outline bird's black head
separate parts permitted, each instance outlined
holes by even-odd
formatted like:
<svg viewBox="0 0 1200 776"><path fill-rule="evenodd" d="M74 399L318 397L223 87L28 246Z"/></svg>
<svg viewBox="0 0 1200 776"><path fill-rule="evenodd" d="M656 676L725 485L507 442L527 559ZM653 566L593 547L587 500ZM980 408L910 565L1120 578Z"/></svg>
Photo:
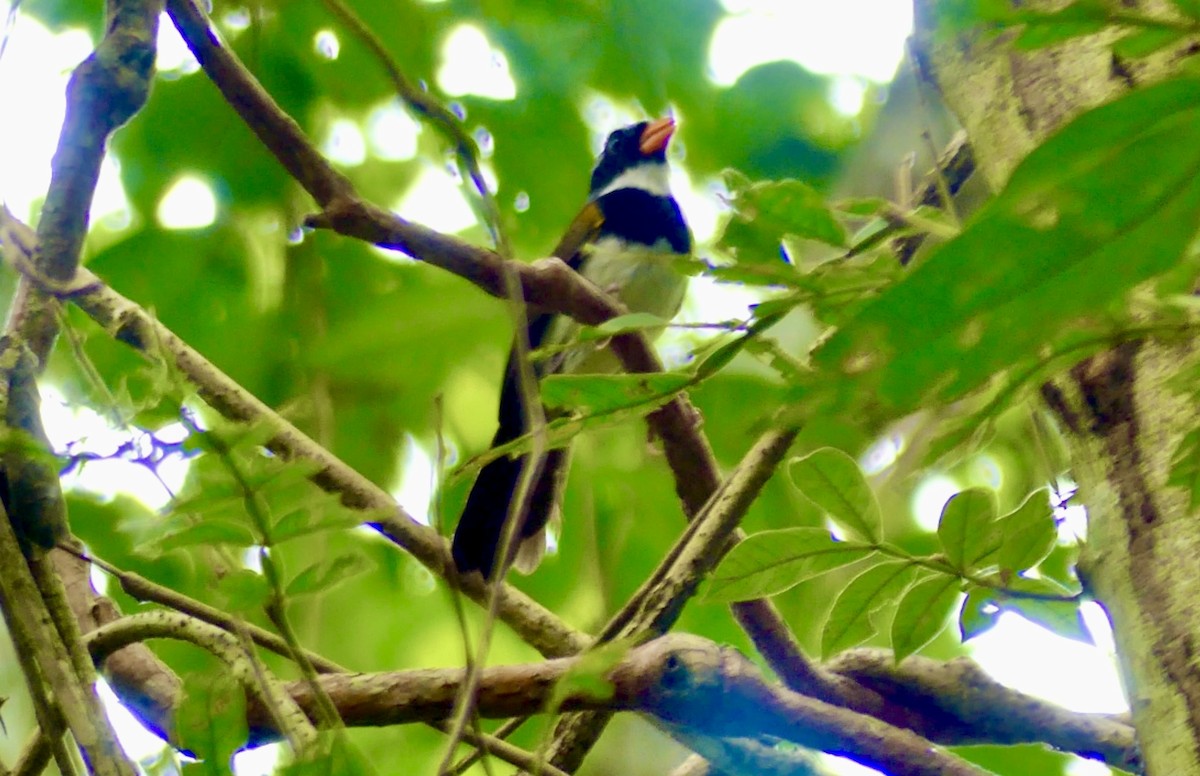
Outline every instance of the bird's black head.
<svg viewBox="0 0 1200 776"><path fill-rule="evenodd" d="M622 174L642 164L666 164L666 149L675 128L675 121L669 117L649 122L643 121L614 131L608 136L604 148L592 174L590 190L593 197L606 189Z"/></svg>

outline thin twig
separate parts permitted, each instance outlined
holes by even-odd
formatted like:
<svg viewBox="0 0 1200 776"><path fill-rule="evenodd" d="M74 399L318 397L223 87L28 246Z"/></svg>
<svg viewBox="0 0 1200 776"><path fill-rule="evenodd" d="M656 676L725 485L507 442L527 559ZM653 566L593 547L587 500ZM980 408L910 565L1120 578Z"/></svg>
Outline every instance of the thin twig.
<svg viewBox="0 0 1200 776"><path fill-rule="evenodd" d="M71 546L59 546L62 550L96 566L116 579L122 590L136 600L154 602L232 632L236 629L235 618L224 612L171 589L157 584L136 573L125 571L101 559L86 554ZM283 657L292 658L291 648L279 636L251 623L245 623L245 629L255 643ZM305 650L305 658L319 671L325 673L346 673L350 671L320 654Z"/></svg>
<svg viewBox="0 0 1200 776"><path fill-rule="evenodd" d="M462 737L476 747L479 758L486 754L496 756L534 776L567 776L566 772L544 762L539 762L535 756L524 750L511 744L495 734L480 738L477 733L467 729L462 732ZM450 734L449 727L444 724L435 724L442 732ZM448 773L458 773L457 765Z"/></svg>
<svg viewBox="0 0 1200 776"><path fill-rule="evenodd" d="M492 736L501 740L505 739L529 720L529 716L521 716L506 721L493 732ZM483 751L478 750L465 757L450 770L450 776L460 776L483 757Z"/></svg>
<svg viewBox="0 0 1200 776"><path fill-rule="evenodd" d="M431 491L437 494L431 507L430 523L439 534L443 533L443 498L445 489L437 486L445 481L446 461L446 448L444 436L444 415L442 397L439 393L434 400L436 443L435 468L431 475ZM467 619L461 596L456 588L451 587L448 592L456 624L462 637L464 663L468 672L472 670L476 654L472 646ZM457 735L473 742L493 739L483 731L477 716L470 715L473 722L474 736L469 729L462 728ZM452 727L443 725L437 728L448 734L452 732ZM484 770L491 776L489 763L484 762ZM479 747L473 754L482 754L484 749ZM488 600L489 611L492 604L492 599Z"/></svg>
<svg viewBox="0 0 1200 776"><path fill-rule="evenodd" d="M975 171L975 162L972 148L965 134L960 132L954 136L940 154L935 155L934 169L925 176L917 194L915 206L941 206L949 213L956 224L961 224L953 198ZM893 239L893 249L902 265L908 264L926 239L927 233L919 231L914 234L907 235ZM891 221L888 230L893 233L901 227L903 221Z"/></svg>

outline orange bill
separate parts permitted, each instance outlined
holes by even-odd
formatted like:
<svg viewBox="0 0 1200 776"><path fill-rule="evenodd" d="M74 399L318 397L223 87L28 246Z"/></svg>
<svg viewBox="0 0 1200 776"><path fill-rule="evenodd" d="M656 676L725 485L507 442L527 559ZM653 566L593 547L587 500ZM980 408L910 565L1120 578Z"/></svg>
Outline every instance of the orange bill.
<svg viewBox="0 0 1200 776"><path fill-rule="evenodd" d="M675 130L675 120L669 116L650 122L643 131L639 145L642 155L650 155L665 149Z"/></svg>

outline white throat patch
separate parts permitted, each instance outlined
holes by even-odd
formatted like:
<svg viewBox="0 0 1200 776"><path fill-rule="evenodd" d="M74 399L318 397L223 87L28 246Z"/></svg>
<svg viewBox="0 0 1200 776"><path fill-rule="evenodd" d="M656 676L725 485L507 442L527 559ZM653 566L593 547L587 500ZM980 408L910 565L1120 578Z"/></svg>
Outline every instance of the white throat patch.
<svg viewBox="0 0 1200 776"><path fill-rule="evenodd" d="M670 192L667 164L660 162L646 162L628 169L619 175L592 198L596 199L610 192L625 188L634 188L643 190L656 196L668 196Z"/></svg>

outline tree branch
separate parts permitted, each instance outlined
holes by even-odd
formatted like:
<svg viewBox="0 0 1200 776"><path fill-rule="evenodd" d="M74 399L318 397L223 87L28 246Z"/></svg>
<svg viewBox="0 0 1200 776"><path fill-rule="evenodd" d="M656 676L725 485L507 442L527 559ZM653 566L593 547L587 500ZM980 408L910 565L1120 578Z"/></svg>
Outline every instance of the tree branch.
<svg viewBox="0 0 1200 776"><path fill-rule="evenodd" d="M0 508L0 605L22 661L23 672L32 697L40 726L48 737L61 767L73 773L74 767L67 753L58 747L56 741L62 734L63 720L97 774L133 774L121 755L115 738L92 687L81 682L70 656L36 585L6 513Z"/></svg>
<svg viewBox="0 0 1200 776"><path fill-rule="evenodd" d="M37 232L39 249L32 262L49 279L63 283L74 277L87 227L88 216L108 137L118 127L130 119L145 104L152 78L159 18L163 7L162 0L113 0L108 7L106 33L94 52L74 70L68 84L65 118L52 164L52 175ZM44 365L59 330L45 294L27 282L19 284L7 330L18 333Z"/></svg>
<svg viewBox="0 0 1200 776"><path fill-rule="evenodd" d="M36 776L42 772L48 764L52 756L51 749L53 745L46 732L39 727L34 730L30 739L23 748L12 772L17 776ZM63 770L60 766L60 776L68 776L71 772L68 765L68 770ZM61 746L61 735L59 745Z"/></svg>
<svg viewBox="0 0 1200 776"><path fill-rule="evenodd" d="M129 615L89 633L85 640L94 657L98 659L127 644L154 638L168 638L191 642L217 657L243 686L265 719L270 720L270 728L285 736L297 754L303 754L316 740L316 734L309 717L298 707L287 687L274 678L264 666L252 664L252 656L245 651L237 637L226 631L184 614L165 611L154 611ZM300 684L308 686L307 680L299 680ZM316 704L309 711L315 716Z"/></svg>
<svg viewBox="0 0 1200 776"><path fill-rule="evenodd" d="M690 734L688 730L659 725L695 753L688 758L671 772L670 776L726 776L730 774L753 774L757 776L829 776L828 772L816 766L814 754L808 750L790 751L773 746L766 742L753 739L714 738Z"/></svg>
<svg viewBox="0 0 1200 776"><path fill-rule="evenodd" d="M842 655L828 670L865 686L899 708L926 708L924 715L911 721L913 729L931 740L946 745L1044 742L1061 750L1099 758L1111 764L1138 772L1137 751L1130 726L1106 716L1073 713L1008 689L989 679L976 665L962 659L947 664L912 656L899 667L894 666L890 654L879 650L856 650ZM462 677L461 669L403 671L384 674L332 674L321 679L347 725L379 725L419 721L437 724L447 716ZM537 712L545 691L574 662L561 660L545 664L485 670L479 711L486 717L500 717ZM157 721L157 729L170 729L179 687L169 703L162 704L164 716ZM480 743L515 765L529 770L528 761L508 757L491 737ZM288 684L303 708L307 707L305 682ZM394 707L416 702L417 706L406 716ZM736 747L728 755L753 757L752 751ZM734 746L725 740L708 744L717 747ZM249 634L259 642L262 636L252 626ZM508 698L516 706L503 706L497 698ZM526 695L525 685L537 685ZM611 708L597 702L591 708ZM266 725L258 716L254 725Z"/></svg>
<svg viewBox="0 0 1200 776"><path fill-rule="evenodd" d="M924 726L924 735L937 742L951 745L1024 743L1035 740L1065 752L1073 752L1134 773L1143 773L1144 767L1133 727L1109 715L1076 713L1001 685L966 657L943 662L912 655L897 666L890 651L863 648L842 653L827 668L909 708L921 708L930 721Z"/></svg>
<svg viewBox="0 0 1200 776"><path fill-rule="evenodd" d="M282 657L293 659L294 652L291 646L280 636L249 622L240 622L234 617L222 611L163 586L157 584L136 573L125 571L97 558L89 557L70 548L61 549L97 566L116 580L124 592L139 601L156 603L231 632L243 631L258 645ZM317 653L305 650L303 656L319 673L349 673L348 669Z"/></svg>
<svg viewBox="0 0 1200 776"><path fill-rule="evenodd" d="M932 746L927 740L874 719L768 684L755 666L737 652L696 636L673 634L632 650L605 675L612 685L612 696L602 700L583 690L568 694L561 707L571 710L603 708L647 713L690 734L725 739L774 737L813 749L836 752L898 776L938 774L981 776L984 772ZM378 726L446 719L452 712L463 669L424 669L373 674L323 675L319 680L348 726ZM477 711L484 717L507 717L538 712L550 702L556 684L577 666L580 658L559 658L528 665L489 667L482 672ZM172 635L164 620L135 614L89 635L88 644L96 658L137 638ZM306 681L296 681L286 685L297 703L312 717L315 703ZM247 713L252 730L270 730L269 718L259 702L252 699Z"/></svg>
<svg viewBox="0 0 1200 776"><path fill-rule="evenodd" d="M135 643L107 656L101 665L106 678L122 702L147 727L165 740L171 740L173 710L183 683L145 644ZM61 549L55 549L50 555L67 591L68 600L84 634L101 625L120 618L116 605L108 597L96 595L90 584L88 563Z"/></svg>

